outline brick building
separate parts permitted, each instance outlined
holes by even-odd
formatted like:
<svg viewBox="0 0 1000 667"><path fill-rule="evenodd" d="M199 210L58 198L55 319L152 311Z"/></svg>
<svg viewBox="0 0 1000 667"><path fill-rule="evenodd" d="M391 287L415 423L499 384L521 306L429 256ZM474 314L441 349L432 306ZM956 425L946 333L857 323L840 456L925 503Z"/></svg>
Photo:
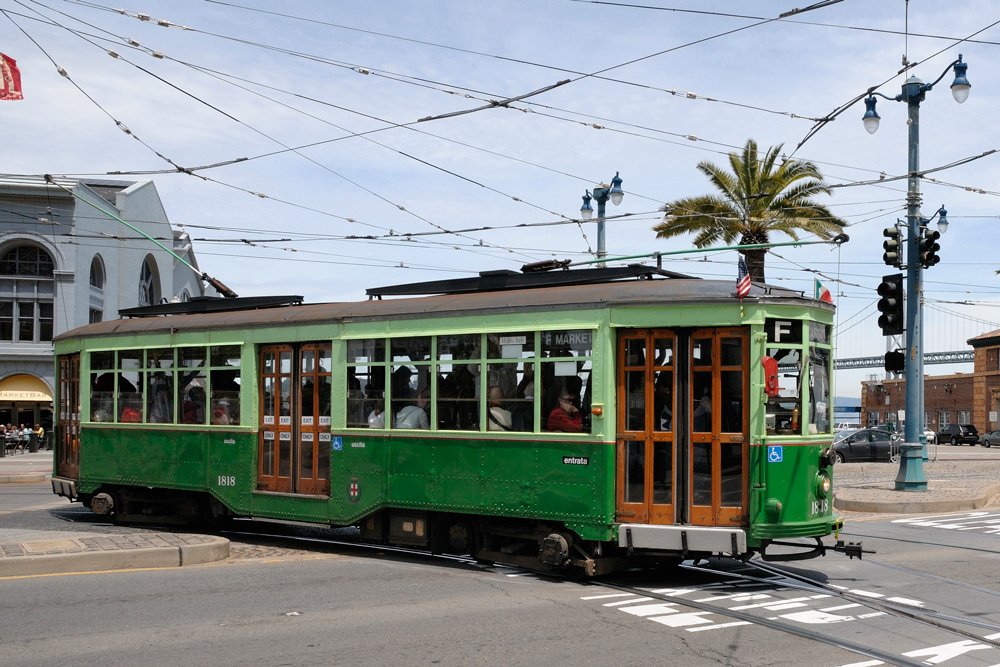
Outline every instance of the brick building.
<svg viewBox="0 0 1000 667"><path fill-rule="evenodd" d="M982 433L1000 428L998 417L1000 410L1000 329L967 340L974 350L974 372L949 375L924 377L924 404L923 427L938 431L951 423L972 424ZM885 379L862 382L862 423L869 425L892 423L901 429L898 414L905 409L905 379Z"/></svg>
<svg viewBox="0 0 1000 667"><path fill-rule="evenodd" d="M1000 428L998 420L1000 413L1000 329L973 338L968 341L975 351L973 421L982 432Z"/></svg>

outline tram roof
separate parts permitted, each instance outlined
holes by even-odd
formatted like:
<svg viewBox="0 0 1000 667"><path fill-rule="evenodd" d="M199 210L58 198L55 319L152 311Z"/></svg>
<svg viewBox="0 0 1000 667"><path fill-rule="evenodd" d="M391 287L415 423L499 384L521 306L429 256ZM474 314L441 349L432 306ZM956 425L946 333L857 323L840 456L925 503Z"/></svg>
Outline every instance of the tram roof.
<svg viewBox="0 0 1000 667"><path fill-rule="evenodd" d="M105 321L81 327L57 336L56 341L93 337L154 333L313 325L333 322L342 323L380 320L434 318L450 316L552 311L590 310L618 307L719 304L737 304L735 281L717 281L688 278L653 279L477 293L464 293L417 297L281 306L262 309L186 314ZM805 297L802 292L756 283L744 299L744 303L809 306L832 311L833 305Z"/></svg>

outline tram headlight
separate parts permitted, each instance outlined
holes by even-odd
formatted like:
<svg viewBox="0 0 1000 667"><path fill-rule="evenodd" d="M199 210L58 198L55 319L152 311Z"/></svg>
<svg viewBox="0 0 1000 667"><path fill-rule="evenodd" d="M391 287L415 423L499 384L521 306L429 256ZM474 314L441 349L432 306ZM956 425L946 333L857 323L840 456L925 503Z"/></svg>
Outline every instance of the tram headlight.
<svg viewBox="0 0 1000 667"><path fill-rule="evenodd" d="M765 507L769 520L775 522L779 520L783 507L781 501L775 498L770 498L765 502Z"/></svg>
<svg viewBox="0 0 1000 667"><path fill-rule="evenodd" d="M830 493L832 489L832 482L829 476L824 473L818 473L816 481L816 495L821 498L826 498Z"/></svg>

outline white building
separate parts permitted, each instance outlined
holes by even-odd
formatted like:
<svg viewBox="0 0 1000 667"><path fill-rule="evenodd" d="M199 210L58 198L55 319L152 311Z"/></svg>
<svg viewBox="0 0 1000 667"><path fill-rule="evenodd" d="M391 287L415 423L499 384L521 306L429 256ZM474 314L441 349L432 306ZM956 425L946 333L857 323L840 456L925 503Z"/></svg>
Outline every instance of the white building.
<svg viewBox="0 0 1000 667"><path fill-rule="evenodd" d="M206 291L196 274L170 254L111 216L116 216L161 242L191 265L197 267L189 234L171 227L154 183L87 179L57 179L58 184L70 189L77 197L38 176L0 175L0 423L51 425L54 376L53 336L95 321L117 318L121 309L204 296Z"/></svg>

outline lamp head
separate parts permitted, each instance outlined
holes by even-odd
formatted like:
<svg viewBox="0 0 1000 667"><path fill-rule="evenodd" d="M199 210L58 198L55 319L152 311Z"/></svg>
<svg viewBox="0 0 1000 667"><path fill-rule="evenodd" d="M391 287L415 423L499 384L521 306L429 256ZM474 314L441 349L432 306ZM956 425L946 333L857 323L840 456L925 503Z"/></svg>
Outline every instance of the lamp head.
<svg viewBox="0 0 1000 667"><path fill-rule="evenodd" d="M591 199L590 192L585 190L585 194L582 199L583 199L583 204L581 207L580 212L582 219L589 220L593 215L593 209L591 205Z"/></svg>
<svg viewBox="0 0 1000 667"><path fill-rule="evenodd" d="M960 54L958 59L953 68L955 74L955 78L951 86L952 94L957 103L963 103L968 98L971 87L971 85L966 77L966 73L968 65L962 61L962 55Z"/></svg>
<svg viewBox="0 0 1000 667"><path fill-rule="evenodd" d="M873 134L876 132L879 126L880 117L876 110L876 98L870 94L865 100L866 110L862 120L863 120L864 127L868 133Z"/></svg>
<svg viewBox="0 0 1000 667"><path fill-rule="evenodd" d="M610 192L610 197L613 204L617 206L621 203L624 194L621 188L622 180L619 176L619 172L616 172L616 176L612 180L612 186Z"/></svg>
<svg viewBox="0 0 1000 667"><path fill-rule="evenodd" d="M947 212L942 205L938 212L939 214L937 225L938 231L943 235L947 230L949 225L949 221L947 219Z"/></svg>

